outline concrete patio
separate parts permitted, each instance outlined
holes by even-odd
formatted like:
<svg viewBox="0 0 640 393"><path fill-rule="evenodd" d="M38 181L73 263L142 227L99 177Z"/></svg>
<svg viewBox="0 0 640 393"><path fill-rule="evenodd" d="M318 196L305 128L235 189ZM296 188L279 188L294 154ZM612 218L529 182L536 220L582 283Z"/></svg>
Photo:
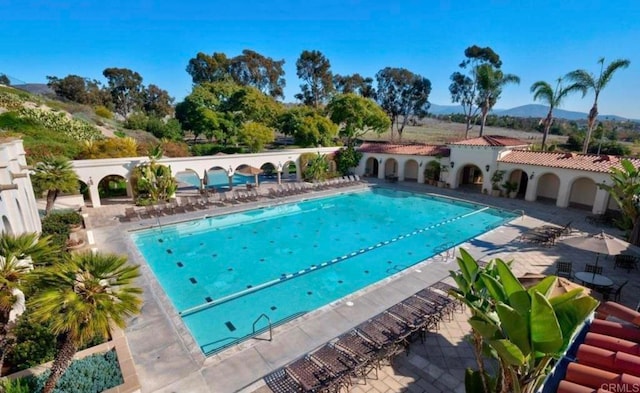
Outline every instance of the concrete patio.
<svg viewBox="0 0 640 393"><path fill-rule="evenodd" d="M213 356L205 358L128 236L129 230L158 225L155 219L122 224L113 218L125 207L113 205L86 211L92 224L91 235L98 250L128 254L130 261L140 264L143 276L139 284L144 290L144 305L141 314L130 321L126 334L131 349L143 392L270 392L262 380L263 376L321 345L424 287L447 277L449 270L458 269L455 261L437 257L423 262L392 277L286 324L275 328L273 342L250 340ZM392 186L423 193L431 192L500 207L505 210L521 211L522 215L506 225L461 245L477 258L486 260L497 257L515 261L513 267L517 276L528 272L554 274L553 263L559 259L574 261L574 269L594 261L595 255L561 244L547 247L514 241L520 234L528 229L550 222L563 225L571 221L575 234L601 231L584 220L588 212L569 208L563 209L550 205L464 192L411 183L401 182ZM410 355L397 357L392 366L384 367L379 373L379 378L353 387L352 392L463 392L464 368L476 366L470 346L464 339L470 330L465 313L457 313L453 321L443 323L438 333L429 333L424 343L412 343ZM605 274L617 283L630 279L620 302L635 308L638 301L636 294L640 292L640 273L637 269L629 274L624 270L614 270L612 259L601 260ZM274 202L264 200L242 205L161 218L163 224L259 206ZM308 198L332 192L311 192L296 197ZM614 228L604 228L609 234L620 235Z"/></svg>

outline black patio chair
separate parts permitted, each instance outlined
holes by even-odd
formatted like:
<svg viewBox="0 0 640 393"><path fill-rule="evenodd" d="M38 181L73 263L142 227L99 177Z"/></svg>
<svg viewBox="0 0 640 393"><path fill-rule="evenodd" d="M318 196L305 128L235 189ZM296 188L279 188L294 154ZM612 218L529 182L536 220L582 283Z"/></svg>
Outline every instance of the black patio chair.
<svg viewBox="0 0 640 393"><path fill-rule="evenodd" d="M288 374L284 368L281 368L271 373L264 377L264 381L273 393L285 393L298 392L302 390L302 386L297 382Z"/></svg>
<svg viewBox="0 0 640 393"><path fill-rule="evenodd" d="M572 262L568 261L557 261L556 264L556 268L555 275L559 277L564 277L570 279L573 277Z"/></svg>
<svg viewBox="0 0 640 393"><path fill-rule="evenodd" d="M286 372L302 386L302 392L338 391L332 389L333 383L336 378L327 368L321 366L312 360L307 355L285 366Z"/></svg>
<svg viewBox="0 0 640 393"><path fill-rule="evenodd" d="M585 269L584 271L589 273L602 274L603 272L603 266L599 266L590 264L585 264Z"/></svg>
<svg viewBox="0 0 640 393"><path fill-rule="evenodd" d="M628 273L632 270L637 268L638 258L632 255L623 254L619 254L614 257L614 269L619 268L626 269Z"/></svg>

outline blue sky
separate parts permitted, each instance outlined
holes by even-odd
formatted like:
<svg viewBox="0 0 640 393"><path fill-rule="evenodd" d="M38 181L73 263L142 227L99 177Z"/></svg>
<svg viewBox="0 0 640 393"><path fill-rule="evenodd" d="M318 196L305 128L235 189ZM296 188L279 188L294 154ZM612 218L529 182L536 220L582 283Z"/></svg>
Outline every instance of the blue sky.
<svg viewBox="0 0 640 393"><path fill-rule="evenodd" d="M578 68L599 72L597 60L604 56L607 62L619 58L631 59L631 67L617 73L599 98L599 112L640 119L640 5L637 0L484 0L427 0L423 1L341 0L315 1L311 0L173 1L58 1L0 0L0 72L29 83L46 82L46 75L64 76L71 74L102 80L102 70L108 67L130 68L143 76L145 84L153 83L167 90L179 100L190 92L191 80L185 69L187 62L199 52L223 52L232 58L247 47L275 59L285 59L286 101L293 101L300 85L295 73L295 61L303 50L319 50L330 60L333 73L371 76L384 67L403 67L430 79L432 84L431 103L450 105L449 78L463 58L464 49L471 45L490 46L501 56L504 71L521 77L521 85L507 87L496 107L505 108L532 103L529 87L537 80L553 82L561 75ZM594 100L592 93L583 99L578 95L567 100L562 108L587 112Z"/></svg>

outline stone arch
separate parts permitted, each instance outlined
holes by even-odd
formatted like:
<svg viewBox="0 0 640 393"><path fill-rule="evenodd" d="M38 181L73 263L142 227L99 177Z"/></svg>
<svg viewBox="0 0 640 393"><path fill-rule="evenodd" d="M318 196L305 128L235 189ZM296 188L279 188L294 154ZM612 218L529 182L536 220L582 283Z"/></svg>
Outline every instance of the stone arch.
<svg viewBox="0 0 640 393"><path fill-rule="evenodd" d="M472 191L479 192L483 192L483 185L485 177L485 173L476 165L472 163L468 163L460 167L454 175L457 176L457 181L460 187Z"/></svg>
<svg viewBox="0 0 640 393"><path fill-rule="evenodd" d="M591 210L593 207L598 187L594 180L588 177L578 177L572 181L570 188L569 199L569 206Z"/></svg>
<svg viewBox="0 0 640 393"><path fill-rule="evenodd" d="M228 170L220 166L215 166L208 168L205 172L207 176L203 178L203 182L206 182L206 188L214 190L216 189L229 188L229 181Z"/></svg>
<svg viewBox="0 0 640 393"><path fill-rule="evenodd" d="M277 167L274 163L270 162L264 162L260 167L260 169L264 172L259 176L261 184L262 183L269 182L277 182Z"/></svg>
<svg viewBox="0 0 640 393"><path fill-rule="evenodd" d="M390 177L397 176L398 174L398 168L399 170L398 161L394 158L389 158L384 161L384 176L386 177Z"/></svg>
<svg viewBox="0 0 640 393"><path fill-rule="evenodd" d="M10 222L7 216L3 214L2 218L3 232L7 234L8 235L14 235L14 232Z"/></svg>
<svg viewBox="0 0 640 393"><path fill-rule="evenodd" d="M117 174L110 174L102 177L98 182L98 190L101 201L119 199L123 197L127 197L127 186L128 180L124 176Z"/></svg>
<svg viewBox="0 0 640 393"><path fill-rule="evenodd" d="M413 182L417 182L418 178L419 170L419 165L417 161L413 159L408 159L404 164L404 180L407 181Z"/></svg>
<svg viewBox="0 0 640 393"><path fill-rule="evenodd" d="M431 160L424 165L424 174L425 182L433 185L436 182L440 180L441 174L441 164L436 160Z"/></svg>
<svg viewBox="0 0 640 393"><path fill-rule="evenodd" d="M174 173L175 178L178 182L178 189L182 190L189 189L199 189L201 184L201 175L195 170L190 168L186 168L183 170ZM204 180L206 171L202 172L202 178Z"/></svg>
<svg viewBox="0 0 640 393"><path fill-rule="evenodd" d="M556 202L558 197L560 186L560 178L554 173L549 172L545 173L538 178L537 183L536 198L544 200Z"/></svg>
<svg viewBox="0 0 640 393"><path fill-rule="evenodd" d="M365 164L365 171L364 176L378 177L379 169L379 162L377 158L373 157L368 157Z"/></svg>
<svg viewBox="0 0 640 393"><path fill-rule="evenodd" d="M293 182L297 181L297 174L299 170L296 162L292 160L289 160L284 163L283 162L282 169L281 180L284 181L293 181Z"/></svg>
<svg viewBox="0 0 640 393"><path fill-rule="evenodd" d="M506 181L517 183L516 198L524 198L527 188L529 184L529 174L525 171L521 169L515 169L504 175L505 183Z"/></svg>

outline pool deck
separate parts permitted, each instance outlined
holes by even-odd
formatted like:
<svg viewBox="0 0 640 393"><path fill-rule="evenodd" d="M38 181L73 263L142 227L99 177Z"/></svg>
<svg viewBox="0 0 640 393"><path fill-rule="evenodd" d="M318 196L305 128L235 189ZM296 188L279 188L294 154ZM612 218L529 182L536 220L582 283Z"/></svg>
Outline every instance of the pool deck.
<svg viewBox="0 0 640 393"><path fill-rule="evenodd" d="M204 357L127 234L129 230L158 225L157 219L121 224L114 220L112 225L91 228L96 247L101 251L127 253L130 261L141 265L142 277L139 284L144 290L144 303L141 314L132 319L125 331L141 385L141 392L219 392L270 393L262 380L263 376L314 349L419 290L449 276L449 270L458 269L455 261L439 257L425 261L399 274L274 329L272 341L250 340L212 356ZM507 260L515 259L513 266L516 276L529 272L553 274L553 263L559 259L571 260L578 268L583 262L593 262L595 255L561 244L548 247L514 241L523 231L546 223L565 224L571 220L574 231L594 233L602 229L586 223L584 218L590 212L570 208L562 209L549 204L488 196L476 193L438 188L421 184L399 182L392 187L416 192L439 194L499 207L510 211L519 210L525 213L507 224L460 245L478 259L486 260L497 257ZM390 366L384 367L379 373L379 378L354 387L351 392L463 392L464 368L475 366L472 350L464 338L470 331L465 313L457 313L453 321L443 323L438 333L429 333L424 343L412 343L409 356L399 355ZM640 272L636 269L629 274L624 270L613 270L612 259L604 259L605 274L618 283L628 279L632 280L625 288L621 302L635 308L638 300L632 295L640 292ZM160 218L162 224L272 204L274 200L262 201ZM307 198L334 193L330 190L294 196L280 200ZM99 208L89 214L113 215L112 210ZM615 228L604 228L606 232L621 236Z"/></svg>

